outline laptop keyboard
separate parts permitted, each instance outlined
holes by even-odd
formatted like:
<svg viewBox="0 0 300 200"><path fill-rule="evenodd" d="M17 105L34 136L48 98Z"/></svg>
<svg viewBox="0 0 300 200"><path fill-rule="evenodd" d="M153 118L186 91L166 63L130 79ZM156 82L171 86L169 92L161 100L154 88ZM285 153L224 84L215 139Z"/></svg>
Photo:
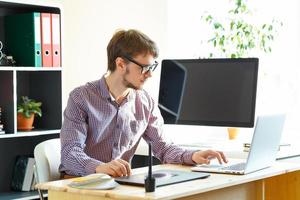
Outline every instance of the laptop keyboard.
<svg viewBox="0 0 300 200"><path fill-rule="evenodd" d="M246 163L239 163L232 165L221 168L224 170L233 170L240 171L245 169L245 167Z"/></svg>

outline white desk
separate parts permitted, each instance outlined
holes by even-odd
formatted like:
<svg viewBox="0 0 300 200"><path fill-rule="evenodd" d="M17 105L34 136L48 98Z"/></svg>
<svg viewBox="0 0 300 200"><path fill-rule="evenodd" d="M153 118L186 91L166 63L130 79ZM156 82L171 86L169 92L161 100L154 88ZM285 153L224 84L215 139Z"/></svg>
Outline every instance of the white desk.
<svg viewBox="0 0 300 200"><path fill-rule="evenodd" d="M138 200L147 199L187 199L202 200L206 199L213 200L221 199L226 200L232 199L245 200L251 200L255 199L260 200L268 199L273 200L294 200L300 198L300 193L299 189L300 185L300 165L298 160L298 163L276 162L275 166L246 175L232 175L212 174L209 178L190 181L157 188L155 192L151 193L146 193L143 187L121 185L112 190L83 190L71 188L66 185L71 182L68 180L63 180L46 183L38 184L37 188L48 190L48 199L51 200L57 199L66 200L79 200L83 199L87 200L112 199L134 199ZM159 165L154 167L154 169L172 169L189 171L191 167L178 165ZM146 172L146 168L133 169L134 174Z"/></svg>

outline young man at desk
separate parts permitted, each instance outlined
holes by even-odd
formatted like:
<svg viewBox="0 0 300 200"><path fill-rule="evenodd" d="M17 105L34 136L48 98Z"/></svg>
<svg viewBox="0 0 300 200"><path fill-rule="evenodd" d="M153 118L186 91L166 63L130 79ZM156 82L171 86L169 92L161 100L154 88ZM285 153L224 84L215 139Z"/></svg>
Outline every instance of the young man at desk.
<svg viewBox="0 0 300 200"><path fill-rule="evenodd" d="M142 89L144 84L152 75L158 64L155 60L158 56L158 50L156 44L148 37L144 34L136 30L120 30L114 34L107 47L108 65L108 73L103 76L100 80L90 82L83 86L74 89L70 94L67 106L64 112L64 122L60 133L62 147L61 154L61 163L60 170L62 174L76 176L82 176L97 172L105 173L114 177L131 175L131 168L129 163L134 154L140 140L142 138L152 143L154 156L158 158L162 163L194 164L209 163L211 159L216 158L221 163L227 161L223 153L219 151L210 150L202 151L196 151L186 150L172 144L166 143L162 135L163 120L158 108L154 101L145 90Z"/></svg>

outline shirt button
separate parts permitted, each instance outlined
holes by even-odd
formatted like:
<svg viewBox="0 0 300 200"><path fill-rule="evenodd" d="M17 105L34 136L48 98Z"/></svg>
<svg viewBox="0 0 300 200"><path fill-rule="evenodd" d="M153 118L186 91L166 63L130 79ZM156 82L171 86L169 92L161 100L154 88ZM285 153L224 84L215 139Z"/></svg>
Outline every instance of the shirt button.
<svg viewBox="0 0 300 200"><path fill-rule="evenodd" d="M116 128L119 129L120 127L119 123L118 125L117 123Z"/></svg>
<svg viewBox="0 0 300 200"><path fill-rule="evenodd" d="M118 146L118 143L114 143L113 146L116 147Z"/></svg>

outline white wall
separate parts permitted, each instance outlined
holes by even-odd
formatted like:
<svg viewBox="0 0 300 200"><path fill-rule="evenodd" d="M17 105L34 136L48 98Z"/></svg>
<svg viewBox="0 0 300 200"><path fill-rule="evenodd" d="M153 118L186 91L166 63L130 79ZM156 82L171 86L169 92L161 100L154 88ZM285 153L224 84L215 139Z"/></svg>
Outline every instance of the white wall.
<svg viewBox="0 0 300 200"><path fill-rule="evenodd" d="M73 88L92 80L99 79L106 70L106 47L109 40L116 29L121 28L135 28L141 30L152 38L158 45L161 51L160 59L173 57L178 58L196 58L207 52L207 49L201 46L201 39L207 39L208 30L204 30L200 23L201 12L209 11L218 16L222 17L222 13L228 10L229 0L222 1L216 0L209 1L203 0L128 0L124 1L118 0L68 0L58 1L55 2L61 2L63 9L64 35L63 42L63 66L64 72L63 81L64 85L63 104L65 107L68 94ZM249 3L250 7L256 11L257 16L253 16L259 21L268 21L273 17L281 20L284 24L283 28L273 47L273 53L266 56L261 60L260 65L269 69L275 75L270 79L280 79L284 81L281 87L274 86L275 81L269 81L265 87L269 87L270 94L264 95L277 104L272 105L268 103L262 106L271 111L272 107L279 108L278 103L282 102L279 106L292 105L289 109L295 108L295 103L299 98L300 94L294 94L299 88L299 63L297 57L300 47L299 0L278 1L264 0L265 1L254 0ZM155 98L158 93L159 71L157 71L145 87ZM299 109L299 105L290 115L298 113ZM280 77L275 74L287 74ZM292 75L288 83L285 80ZM289 124L294 124L293 119ZM279 101L277 97L283 97ZM53 3L53 0L46 0ZM289 91L285 88L289 86Z"/></svg>
<svg viewBox="0 0 300 200"><path fill-rule="evenodd" d="M207 36L207 30L203 30L200 25L200 19L201 13L207 10L217 15L221 15L230 0L221 1L217 0L188 0L184 1L180 0L128 0L124 1L118 0L17 0L15 1L37 4L48 4L53 5L58 4L62 6L63 36L63 107L65 107L69 92L74 88L87 82L98 79L106 72L106 46L115 30L119 28L133 28L138 29L150 36L158 45L160 49L160 55L159 59L170 58L197 58L208 50L201 45L201 40ZM300 111L300 87L299 89L300 74L298 56L300 49L300 25L299 21L300 15L300 4L299 0L276 1L268 0L254 0L248 2L253 8L257 9L259 16L255 16L259 20L264 20L271 16L273 16L283 21L284 25L280 35L273 48L273 53L264 59L259 65L266 66L270 71L275 72L275 76L270 78L275 79L265 86L275 89L269 93L270 102L285 102L281 106L289 105L290 116L294 119L289 122L298 128L294 131L298 132L299 128L294 122L298 120L298 114ZM159 76L159 69L150 81L144 87L156 98L158 94ZM277 79L282 82L281 87L277 87ZM273 104L275 108L279 108L277 104ZM276 95L282 98L277 100ZM266 107L272 104L265 104Z"/></svg>
<svg viewBox="0 0 300 200"><path fill-rule="evenodd" d="M160 56L158 62L162 58L166 47L167 0L128 0L124 1L118 0L5 0L3 1L24 3L36 5L45 5L49 6L60 7L62 12L62 51L63 77L63 109L65 108L70 91L76 87L91 81L99 79L105 73L107 68L106 47L111 37L117 29L138 29L147 35L157 43L160 51ZM160 73L158 69L157 71L145 86L145 89L150 92L154 98L158 98L158 85Z"/></svg>
<svg viewBox="0 0 300 200"><path fill-rule="evenodd" d="M124 1L118 0L62 0L63 10L64 35L63 42L63 67L64 73L63 80L64 86L63 103L65 107L69 93L72 89L89 81L99 79L105 73L107 68L106 47L115 30L121 28L129 29L131 28L138 29L146 34L157 43L161 53L161 58L166 45L166 0L128 0ZM157 97L158 93L158 83L154 86L148 87L159 80L159 73L155 73L153 77L145 86L146 89L149 89L151 94Z"/></svg>

